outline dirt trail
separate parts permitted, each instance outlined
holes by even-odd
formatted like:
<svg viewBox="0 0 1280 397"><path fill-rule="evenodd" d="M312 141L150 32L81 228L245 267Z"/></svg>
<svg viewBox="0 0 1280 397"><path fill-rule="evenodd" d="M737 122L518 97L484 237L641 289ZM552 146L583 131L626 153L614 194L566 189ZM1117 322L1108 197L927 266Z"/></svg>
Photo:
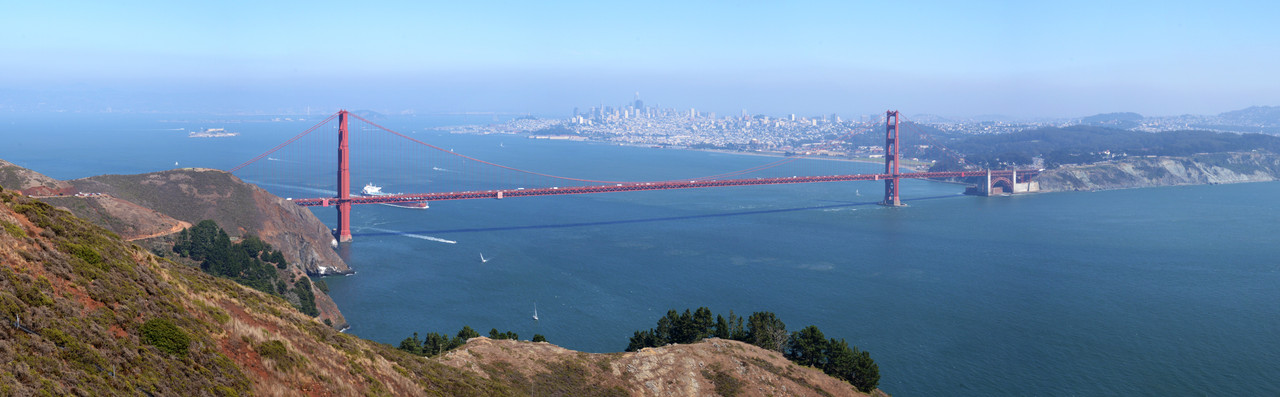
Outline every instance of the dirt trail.
<svg viewBox="0 0 1280 397"><path fill-rule="evenodd" d="M133 241L146 239L164 236L175 233L192 226L190 223L183 221L179 220L177 224L173 225L170 229L163 231L147 235L134 237L126 239L126 241Z"/></svg>

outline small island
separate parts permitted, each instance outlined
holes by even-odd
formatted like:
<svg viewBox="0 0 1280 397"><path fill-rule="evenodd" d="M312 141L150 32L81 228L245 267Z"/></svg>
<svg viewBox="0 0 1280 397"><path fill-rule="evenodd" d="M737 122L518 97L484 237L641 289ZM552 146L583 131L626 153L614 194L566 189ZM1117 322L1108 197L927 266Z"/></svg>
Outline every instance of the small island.
<svg viewBox="0 0 1280 397"><path fill-rule="evenodd" d="M209 128L198 131L191 131L188 136L190 138L220 138L237 136L240 134L236 132L228 132L223 128Z"/></svg>

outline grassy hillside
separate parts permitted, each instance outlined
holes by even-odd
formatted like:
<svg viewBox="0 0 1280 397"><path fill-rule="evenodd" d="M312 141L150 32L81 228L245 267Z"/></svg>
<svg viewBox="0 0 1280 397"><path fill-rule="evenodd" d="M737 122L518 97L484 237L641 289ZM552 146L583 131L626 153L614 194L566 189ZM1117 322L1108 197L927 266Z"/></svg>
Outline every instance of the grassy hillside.
<svg viewBox="0 0 1280 397"><path fill-rule="evenodd" d="M0 368L0 395L188 395L192 396L293 395L298 391L312 395L510 395L509 388L462 371L340 333L300 313L279 299L156 257L101 228L37 200L0 191L0 311L0 360L10 364Z"/></svg>
<svg viewBox="0 0 1280 397"><path fill-rule="evenodd" d="M132 175L104 175L70 181L79 191L102 193L128 201L191 224L207 219L211 219L235 238L250 232L283 251L289 262L301 266L308 274L346 272L350 270L330 247L332 237L328 228L307 209L300 207L222 171L206 169L179 169L152 173Z"/></svg>
<svg viewBox="0 0 1280 397"><path fill-rule="evenodd" d="M794 366L778 354L737 342L719 341L645 349L635 353L593 354L569 351L544 343L473 339L457 351L436 359L424 358L338 332L294 310L286 301L157 257L102 228L37 200L0 190L0 318L0 362L0 395L113 395L198 396L295 395L334 396L369 395L455 395L468 396L541 395L859 395L849 385L813 369Z"/></svg>
<svg viewBox="0 0 1280 397"><path fill-rule="evenodd" d="M171 235L202 220L211 219L236 239L248 234L254 234L281 251L289 264L288 273L301 277L306 274L346 273L351 270L329 245L333 239L328 228L307 209L296 205L222 171L190 168L135 175L105 175L63 182L0 160L0 188L20 187L28 195L50 195L55 187L60 194L80 192L94 193L86 197L60 196L46 198L50 204L66 209L129 240L150 239L140 242L156 253L167 253L172 245ZM333 299L323 292L313 288L311 292L324 320L340 330L348 325Z"/></svg>
<svg viewBox="0 0 1280 397"><path fill-rule="evenodd" d="M68 196L43 198L42 200L57 207L67 209L77 216L107 229L130 241L167 235L190 226L190 223L177 220L156 211L108 195L98 195L85 197Z"/></svg>
<svg viewBox="0 0 1280 397"><path fill-rule="evenodd" d="M69 184L13 164L0 159L0 187L7 189L27 191L28 194L39 195L70 194L75 192Z"/></svg>

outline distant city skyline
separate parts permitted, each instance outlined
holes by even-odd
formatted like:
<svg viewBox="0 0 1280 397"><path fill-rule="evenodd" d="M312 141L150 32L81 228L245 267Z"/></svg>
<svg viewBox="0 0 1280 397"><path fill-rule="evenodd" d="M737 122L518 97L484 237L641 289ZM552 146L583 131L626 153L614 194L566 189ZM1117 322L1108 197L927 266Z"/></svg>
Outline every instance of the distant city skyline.
<svg viewBox="0 0 1280 397"><path fill-rule="evenodd" d="M905 3L801 2L773 4L654 2L452 3L390 2L362 5L321 2L250 2L184 3L139 1L126 4L27 2L12 4L0 20L0 112L86 111L225 112L263 113L344 108L437 113L476 111L568 115L573 107L616 106L632 101L637 90L647 105L730 114L862 115L891 109L953 117L998 114L1020 117L1070 117L1127 110L1145 115L1212 114L1258 105L1280 105L1280 30L1272 25L1280 6L1272 2L1075 2L1056 4L1009 2L913 2Z"/></svg>

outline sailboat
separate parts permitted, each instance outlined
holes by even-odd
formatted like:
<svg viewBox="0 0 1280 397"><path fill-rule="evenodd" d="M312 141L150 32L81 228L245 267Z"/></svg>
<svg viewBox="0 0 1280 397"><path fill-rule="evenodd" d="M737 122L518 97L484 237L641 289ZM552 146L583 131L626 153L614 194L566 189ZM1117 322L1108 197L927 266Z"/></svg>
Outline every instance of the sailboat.
<svg viewBox="0 0 1280 397"><path fill-rule="evenodd" d="M532 319L536 320L535 321L539 320L539 318L537 314L536 305L536 301L534 304L534 312L532 316Z"/></svg>
<svg viewBox="0 0 1280 397"><path fill-rule="evenodd" d="M480 254L480 258L482 262L482 263L486 263L489 261L483 255L482 251Z"/></svg>

